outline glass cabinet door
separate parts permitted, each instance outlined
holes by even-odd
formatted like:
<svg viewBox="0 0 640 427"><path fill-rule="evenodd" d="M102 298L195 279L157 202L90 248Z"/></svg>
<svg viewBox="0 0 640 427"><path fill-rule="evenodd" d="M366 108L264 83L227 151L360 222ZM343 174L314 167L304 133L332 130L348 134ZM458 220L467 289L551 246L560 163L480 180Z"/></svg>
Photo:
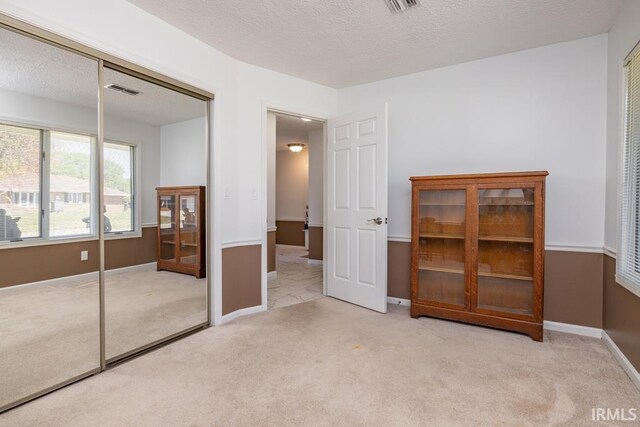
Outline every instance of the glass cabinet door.
<svg viewBox="0 0 640 427"><path fill-rule="evenodd" d="M419 192L418 222L419 236L418 261L418 299L427 303L447 306L464 307L466 303L465 280L465 219L466 191L461 188L451 190L424 190Z"/></svg>
<svg viewBox="0 0 640 427"><path fill-rule="evenodd" d="M533 316L534 286L534 219L535 215L534 196L535 188L478 188L478 199L479 226L478 235L478 256L477 311L494 312L514 317Z"/></svg>
<svg viewBox="0 0 640 427"><path fill-rule="evenodd" d="M198 212L197 199L197 195L193 194L187 195L180 195L180 253L180 258L179 262L183 264L196 264L198 260L198 237L197 216Z"/></svg>
<svg viewBox="0 0 640 427"><path fill-rule="evenodd" d="M176 216L176 195L161 195L160 200L159 214L160 222L160 259L167 261L177 261L177 253L176 243L177 239Z"/></svg>

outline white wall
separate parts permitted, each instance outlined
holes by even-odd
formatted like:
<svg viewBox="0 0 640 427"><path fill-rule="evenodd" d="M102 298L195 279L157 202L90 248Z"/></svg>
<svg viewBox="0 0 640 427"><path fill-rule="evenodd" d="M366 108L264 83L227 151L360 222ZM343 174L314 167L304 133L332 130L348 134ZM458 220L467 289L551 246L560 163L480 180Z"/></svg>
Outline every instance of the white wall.
<svg viewBox="0 0 640 427"><path fill-rule="evenodd" d="M623 135L622 131L624 106L624 88L623 61L633 48L640 40L640 1L626 1L620 13L609 33L608 42L607 79L607 125L606 178L606 211L605 246L612 251L617 251L618 190L619 180L619 164L620 154L623 143Z"/></svg>
<svg viewBox="0 0 640 427"><path fill-rule="evenodd" d="M267 145L266 149L267 163L267 227L273 230L276 225L276 131L276 115L272 112L268 112L267 119Z"/></svg>
<svg viewBox="0 0 640 427"><path fill-rule="evenodd" d="M309 160L309 152L307 147L300 152L294 153L288 150L276 152L276 220L284 220L305 221L306 207L308 200Z"/></svg>
<svg viewBox="0 0 640 427"><path fill-rule="evenodd" d="M464 173L536 170L548 170L546 209L546 244L595 248L602 247L604 232L606 89L606 63L607 35L602 35L447 67L340 90L338 97L339 113L345 113L373 103L389 102L389 236L410 236L410 176Z"/></svg>
<svg viewBox="0 0 640 427"><path fill-rule="evenodd" d="M324 175L323 171L324 167L324 146L323 129L311 130L308 135L309 159L309 186L308 193L309 215L309 224L312 226L323 226L323 181Z"/></svg>
<svg viewBox="0 0 640 427"><path fill-rule="evenodd" d="M162 186L206 186L207 182L206 145L206 119L202 117L160 127L160 182Z"/></svg>
<svg viewBox="0 0 640 427"><path fill-rule="evenodd" d="M0 120L45 127L53 129L92 134L97 134L97 110L78 106L22 93L0 89ZM156 126L105 114L105 139L136 144L139 150L141 171L139 184L142 199L141 212L141 221L143 225L157 223L155 189L159 185L160 145L160 129Z"/></svg>

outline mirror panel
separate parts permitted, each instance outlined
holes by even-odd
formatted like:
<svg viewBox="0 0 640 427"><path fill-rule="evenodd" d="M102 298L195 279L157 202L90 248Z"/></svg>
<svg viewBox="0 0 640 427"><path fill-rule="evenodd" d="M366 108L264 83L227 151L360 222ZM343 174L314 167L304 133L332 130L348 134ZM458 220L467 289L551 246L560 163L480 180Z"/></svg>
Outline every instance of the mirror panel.
<svg viewBox="0 0 640 427"><path fill-rule="evenodd" d="M112 362L207 322L207 282L203 275L189 274L189 266L195 263L200 251L199 237L204 237L204 226L200 229L199 197L197 192L187 193L181 190L159 193L156 188L206 186L206 102L115 70L104 68L104 123L105 133L104 156L105 271L105 325L107 362Z"/></svg>
<svg viewBox="0 0 640 427"><path fill-rule="evenodd" d="M0 411L100 369L99 298L99 246L95 222L97 202L98 69L98 62L0 27L0 172Z"/></svg>

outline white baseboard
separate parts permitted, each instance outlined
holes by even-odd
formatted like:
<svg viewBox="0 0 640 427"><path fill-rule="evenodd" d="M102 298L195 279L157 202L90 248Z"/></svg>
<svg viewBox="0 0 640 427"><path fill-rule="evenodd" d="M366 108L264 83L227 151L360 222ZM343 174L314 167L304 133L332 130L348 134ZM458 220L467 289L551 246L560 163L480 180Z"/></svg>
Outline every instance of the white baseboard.
<svg viewBox="0 0 640 427"><path fill-rule="evenodd" d="M10 288L14 289L20 287L36 286L51 285L66 284L91 280L99 280L99 272L97 271L92 272L50 279L7 287L8 290ZM147 268L151 267L156 268L157 262L151 262L153 263L140 264L116 269L106 270L104 275L109 276L119 273Z"/></svg>
<svg viewBox="0 0 640 427"><path fill-rule="evenodd" d="M262 304L257 306L240 309L222 316L222 324L227 323L239 317L266 311Z"/></svg>
<svg viewBox="0 0 640 427"><path fill-rule="evenodd" d="M605 344L609 349L615 358L629 377L636 387L640 390L640 374L627 358L624 354L610 337L604 330L602 333L602 339Z"/></svg>
<svg viewBox="0 0 640 427"><path fill-rule="evenodd" d="M267 278L269 279L273 279L277 278L277 271L275 270L267 273Z"/></svg>
<svg viewBox="0 0 640 427"><path fill-rule="evenodd" d="M308 258L307 263L310 265L323 265L323 260L309 259Z"/></svg>
<svg viewBox="0 0 640 427"><path fill-rule="evenodd" d="M601 339L603 331L599 328L588 327L579 325L562 323L558 322L544 320L543 324L543 328L546 330L566 333Z"/></svg>
<svg viewBox="0 0 640 427"><path fill-rule="evenodd" d="M394 297L389 297L388 295L387 299L387 303L389 304L405 306L410 306L411 301L407 299L398 298Z"/></svg>
<svg viewBox="0 0 640 427"><path fill-rule="evenodd" d="M108 276L114 274L123 273L123 272L139 270L143 269L152 268L154 269L157 268L157 262L152 262L150 263L149 263L134 265L120 268L108 270L105 271L105 275Z"/></svg>

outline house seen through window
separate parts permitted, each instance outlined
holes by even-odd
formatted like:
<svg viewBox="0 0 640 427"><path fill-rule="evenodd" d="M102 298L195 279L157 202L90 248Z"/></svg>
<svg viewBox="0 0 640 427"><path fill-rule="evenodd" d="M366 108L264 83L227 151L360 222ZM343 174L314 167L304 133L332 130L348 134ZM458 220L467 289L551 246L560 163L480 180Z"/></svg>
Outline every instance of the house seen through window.
<svg viewBox="0 0 640 427"><path fill-rule="evenodd" d="M0 124L0 242L13 242L31 239L50 239L97 235L97 217L96 138L92 136L4 124ZM134 232L134 146L108 142L104 148L104 167L105 233Z"/></svg>

